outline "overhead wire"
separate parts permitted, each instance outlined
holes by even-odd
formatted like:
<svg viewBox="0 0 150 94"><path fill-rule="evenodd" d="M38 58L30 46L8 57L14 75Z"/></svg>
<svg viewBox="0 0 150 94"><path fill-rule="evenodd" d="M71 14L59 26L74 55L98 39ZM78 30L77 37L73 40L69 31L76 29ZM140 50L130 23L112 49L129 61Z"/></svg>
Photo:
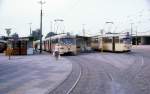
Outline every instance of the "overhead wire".
<svg viewBox="0 0 150 94"><path fill-rule="evenodd" d="M73 11L78 5L81 1L82 0L76 0L75 4L71 7L70 7L68 11L65 15L68 16L72 11L73 13Z"/></svg>

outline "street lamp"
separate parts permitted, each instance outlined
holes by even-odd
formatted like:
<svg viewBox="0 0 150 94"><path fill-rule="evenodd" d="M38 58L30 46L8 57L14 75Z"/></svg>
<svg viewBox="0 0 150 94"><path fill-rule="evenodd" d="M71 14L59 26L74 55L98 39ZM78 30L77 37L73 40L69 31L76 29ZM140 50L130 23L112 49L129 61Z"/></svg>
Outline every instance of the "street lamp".
<svg viewBox="0 0 150 94"><path fill-rule="evenodd" d="M82 28L83 36L85 36L85 24L82 24Z"/></svg>
<svg viewBox="0 0 150 94"><path fill-rule="evenodd" d="M53 23L54 22L50 21L50 32L53 32Z"/></svg>
<svg viewBox="0 0 150 94"><path fill-rule="evenodd" d="M29 23L30 29L30 37L32 33L32 28L31 27L32 23Z"/></svg>
<svg viewBox="0 0 150 94"><path fill-rule="evenodd" d="M6 28L6 30L5 28L8 38L11 32L11 28Z"/></svg>
<svg viewBox="0 0 150 94"><path fill-rule="evenodd" d="M113 22L109 21L104 23L108 24L115 24ZM113 33L114 33L114 32L113 31Z"/></svg>
<svg viewBox="0 0 150 94"><path fill-rule="evenodd" d="M45 1L41 1L43 0L39 1L39 3L41 6L40 21L40 53L42 53L42 18L43 14L42 9L43 4L45 4Z"/></svg>
<svg viewBox="0 0 150 94"><path fill-rule="evenodd" d="M133 24L135 23L131 23L131 45L133 43L132 41L133 37L132 39L133 33L132 35L133 31Z"/></svg>
<svg viewBox="0 0 150 94"><path fill-rule="evenodd" d="M107 21L109 22L104 22L108 24L109 23L113 24L115 23L111 22Z"/></svg>
<svg viewBox="0 0 150 94"><path fill-rule="evenodd" d="M103 52L103 36L104 30L102 28L100 31L102 37L101 40L101 52Z"/></svg>

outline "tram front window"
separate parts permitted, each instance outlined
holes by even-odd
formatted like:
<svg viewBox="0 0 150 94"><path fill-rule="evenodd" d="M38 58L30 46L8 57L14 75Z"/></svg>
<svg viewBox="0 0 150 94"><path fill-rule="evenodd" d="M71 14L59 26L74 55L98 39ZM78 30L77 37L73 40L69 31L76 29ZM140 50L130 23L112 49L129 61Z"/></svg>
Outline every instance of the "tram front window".
<svg viewBox="0 0 150 94"><path fill-rule="evenodd" d="M130 44L131 43L131 39L129 38L123 38L123 42L126 44Z"/></svg>
<svg viewBox="0 0 150 94"><path fill-rule="evenodd" d="M64 44L75 44L75 39L73 38L63 38L59 40L61 41L60 42Z"/></svg>

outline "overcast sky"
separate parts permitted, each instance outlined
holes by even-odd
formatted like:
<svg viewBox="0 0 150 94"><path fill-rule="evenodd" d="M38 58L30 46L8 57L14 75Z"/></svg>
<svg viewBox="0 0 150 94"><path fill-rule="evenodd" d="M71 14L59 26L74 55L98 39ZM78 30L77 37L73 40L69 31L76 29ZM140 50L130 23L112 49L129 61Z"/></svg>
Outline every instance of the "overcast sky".
<svg viewBox="0 0 150 94"><path fill-rule="evenodd" d="M43 34L46 35L51 29L51 21L53 24L53 28L54 26L54 19L62 19L65 21L61 23L59 23L60 28L65 28L65 32L70 32L76 34L81 34L82 36L82 24L86 24L84 26L86 33L86 34L90 34L94 35L99 33L101 28L102 30L103 28L107 31L113 28L116 32L129 31L130 25L131 22L135 23L133 27L133 28L138 27L138 31L143 32L149 30L150 30L150 1L148 0L44 0L47 2L46 3L43 7ZM30 24L27 24L32 22L32 29L34 30L38 28L39 28L40 20L40 5L38 4L38 0L0 0L0 35L6 35L5 30L5 28L12 28L12 33L16 32L21 36L25 36L29 35L29 25ZM108 21L112 21L114 23L113 25L104 23ZM60 32L60 29L58 29L58 32Z"/></svg>

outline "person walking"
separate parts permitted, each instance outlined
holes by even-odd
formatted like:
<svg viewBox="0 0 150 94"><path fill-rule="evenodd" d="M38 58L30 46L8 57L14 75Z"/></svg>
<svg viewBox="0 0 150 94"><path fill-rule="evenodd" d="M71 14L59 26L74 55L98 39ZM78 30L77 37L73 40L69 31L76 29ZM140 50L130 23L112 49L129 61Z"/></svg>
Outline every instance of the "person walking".
<svg viewBox="0 0 150 94"><path fill-rule="evenodd" d="M35 52L37 52L37 44L35 44Z"/></svg>
<svg viewBox="0 0 150 94"><path fill-rule="evenodd" d="M59 44L56 44L55 46L54 53L53 53L57 61L59 58Z"/></svg>

